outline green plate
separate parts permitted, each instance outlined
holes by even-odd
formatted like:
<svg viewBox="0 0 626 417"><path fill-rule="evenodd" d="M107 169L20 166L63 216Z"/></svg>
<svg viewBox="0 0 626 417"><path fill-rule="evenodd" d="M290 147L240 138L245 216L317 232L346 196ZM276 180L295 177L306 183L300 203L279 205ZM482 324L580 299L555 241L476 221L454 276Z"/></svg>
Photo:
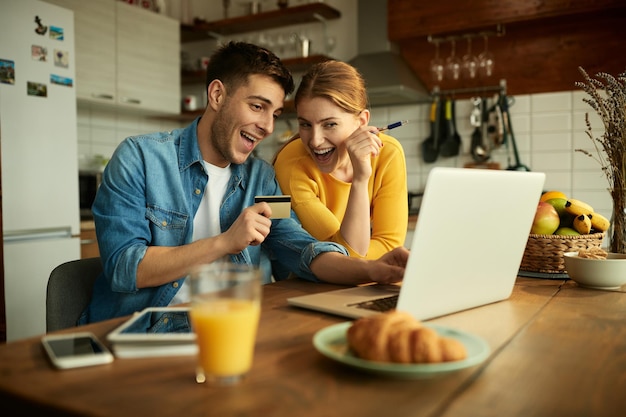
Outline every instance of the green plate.
<svg viewBox="0 0 626 417"><path fill-rule="evenodd" d="M404 364L376 362L362 359L354 355L347 346L346 332L353 322L344 322L321 329L314 335L313 344L320 353L329 358L339 362L365 371L389 376L407 378L425 378L455 371L476 365L484 361L490 355L490 349L485 340L475 335L451 328L432 324L426 325L437 331L439 335L456 339L462 343L466 348L468 355L466 359L459 361L428 364Z"/></svg>

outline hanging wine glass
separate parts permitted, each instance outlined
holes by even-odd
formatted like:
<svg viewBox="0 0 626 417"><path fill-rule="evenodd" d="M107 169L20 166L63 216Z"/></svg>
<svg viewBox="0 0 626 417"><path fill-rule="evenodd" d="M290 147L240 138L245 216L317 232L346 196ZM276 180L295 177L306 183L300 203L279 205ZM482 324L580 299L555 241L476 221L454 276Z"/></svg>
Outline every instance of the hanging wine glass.
<svg viewBox="0 0 626 417"><path fill-rule="evenodd" d="M453 38L451 41L451 52L450 56L446 60L446 74L450 79L455 80L459 80L461 73L461 60L456 54L456 42Z"/></svg>
<svg viewBox="0 0 626 417"><path fill-rule="evenodd" d="M279 57L283 58L284 56L288 41L286 35L283 33L279 33L276 40L277 48Z"/></svg>
<svg viewBox="0 0 626 417"><path fill-rule="evenodd" d="M439 53L439 41L434 41L435 47L435 56L430 62L430 70L432 79L436 82L441 82L444 77L444 61L440 58Z"/></svg>
<svg viewBox="0 0 626 417"><path fill-rule="evenodd" d="M462 72L463 78L470 79L476 78L478 72L479 62L478 58L472 54L472 40L471 36L467 36L467 53L463 56L462 61Z"/></svg>
<svg viewBox="0 0 626 417"><path fill-rule="evenodd" d="M494 67L495 63L493 54L489 51L488 46L488 37L486 34L484 37L484 50L479 56L479 73L481 77L489 77L493 75Z"/></svg>

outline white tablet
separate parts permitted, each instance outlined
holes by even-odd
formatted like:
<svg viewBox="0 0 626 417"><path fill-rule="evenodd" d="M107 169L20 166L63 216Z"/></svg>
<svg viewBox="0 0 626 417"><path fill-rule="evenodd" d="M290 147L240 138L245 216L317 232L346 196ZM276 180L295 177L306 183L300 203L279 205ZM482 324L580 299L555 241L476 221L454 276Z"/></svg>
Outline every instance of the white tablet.
<svg viewBox="0 0 626 417"><path fill-rule="evenodd" d="M149 307L137 313L124 323L110 333L107 337L108 341L115 344L135 344L158 345L195 344L196 336L192 329L189 314L189 307Z"/></svg>

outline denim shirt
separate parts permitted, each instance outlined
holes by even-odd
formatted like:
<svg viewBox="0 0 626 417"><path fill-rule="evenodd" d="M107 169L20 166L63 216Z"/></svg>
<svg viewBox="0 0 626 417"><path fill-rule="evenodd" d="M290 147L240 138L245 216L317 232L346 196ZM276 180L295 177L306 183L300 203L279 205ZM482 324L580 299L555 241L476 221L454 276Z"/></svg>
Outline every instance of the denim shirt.
<svg viewBox="0 0 626 417"><path fill-rule="evenodd" d="M197 137L198 118L187 128L130 137L124 140L115 151L103 174L102 181L92 208L104 272L96 280L91 301L77 323L83 324L131 314L144 308L167 306L183 283L184 276L162 286L138 289L136 283L137 269L149 246L179 246L192 242L194 216L200 204L208 179L203 165ZM247 247L241 252L230 257L233 262L264 266L264 283L271 282L270 262L277 263L281 271L288 270L305 279L317 281L309 267L313 259L322 252L339 252L347 256L347 250L339 244L318 241L302 228L293 211L289 219L273 219L269 235L261 245ZM255 195L282 195L272 166L262 159L250 157L241 165L231 164L231 176L220 210L221 231L225 231L232 225L244 208L254 204Z"/></svg>

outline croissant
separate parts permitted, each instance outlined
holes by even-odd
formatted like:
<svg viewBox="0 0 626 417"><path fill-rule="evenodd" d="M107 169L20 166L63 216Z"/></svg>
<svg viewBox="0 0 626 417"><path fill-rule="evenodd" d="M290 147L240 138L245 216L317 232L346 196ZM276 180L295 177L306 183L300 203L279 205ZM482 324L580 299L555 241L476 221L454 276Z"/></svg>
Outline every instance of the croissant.
<svg viewBox="0 0 626 417"><path fill-rule="evenodd" d="M433 363L462 360L468 356L465 346L455 339L442 337L432 328L424 326L409 313L396 310L389 312L361 318L354 321L347 331L347 340L349 348L359 357L363 359L380 362L411 363Z"/></svg>

